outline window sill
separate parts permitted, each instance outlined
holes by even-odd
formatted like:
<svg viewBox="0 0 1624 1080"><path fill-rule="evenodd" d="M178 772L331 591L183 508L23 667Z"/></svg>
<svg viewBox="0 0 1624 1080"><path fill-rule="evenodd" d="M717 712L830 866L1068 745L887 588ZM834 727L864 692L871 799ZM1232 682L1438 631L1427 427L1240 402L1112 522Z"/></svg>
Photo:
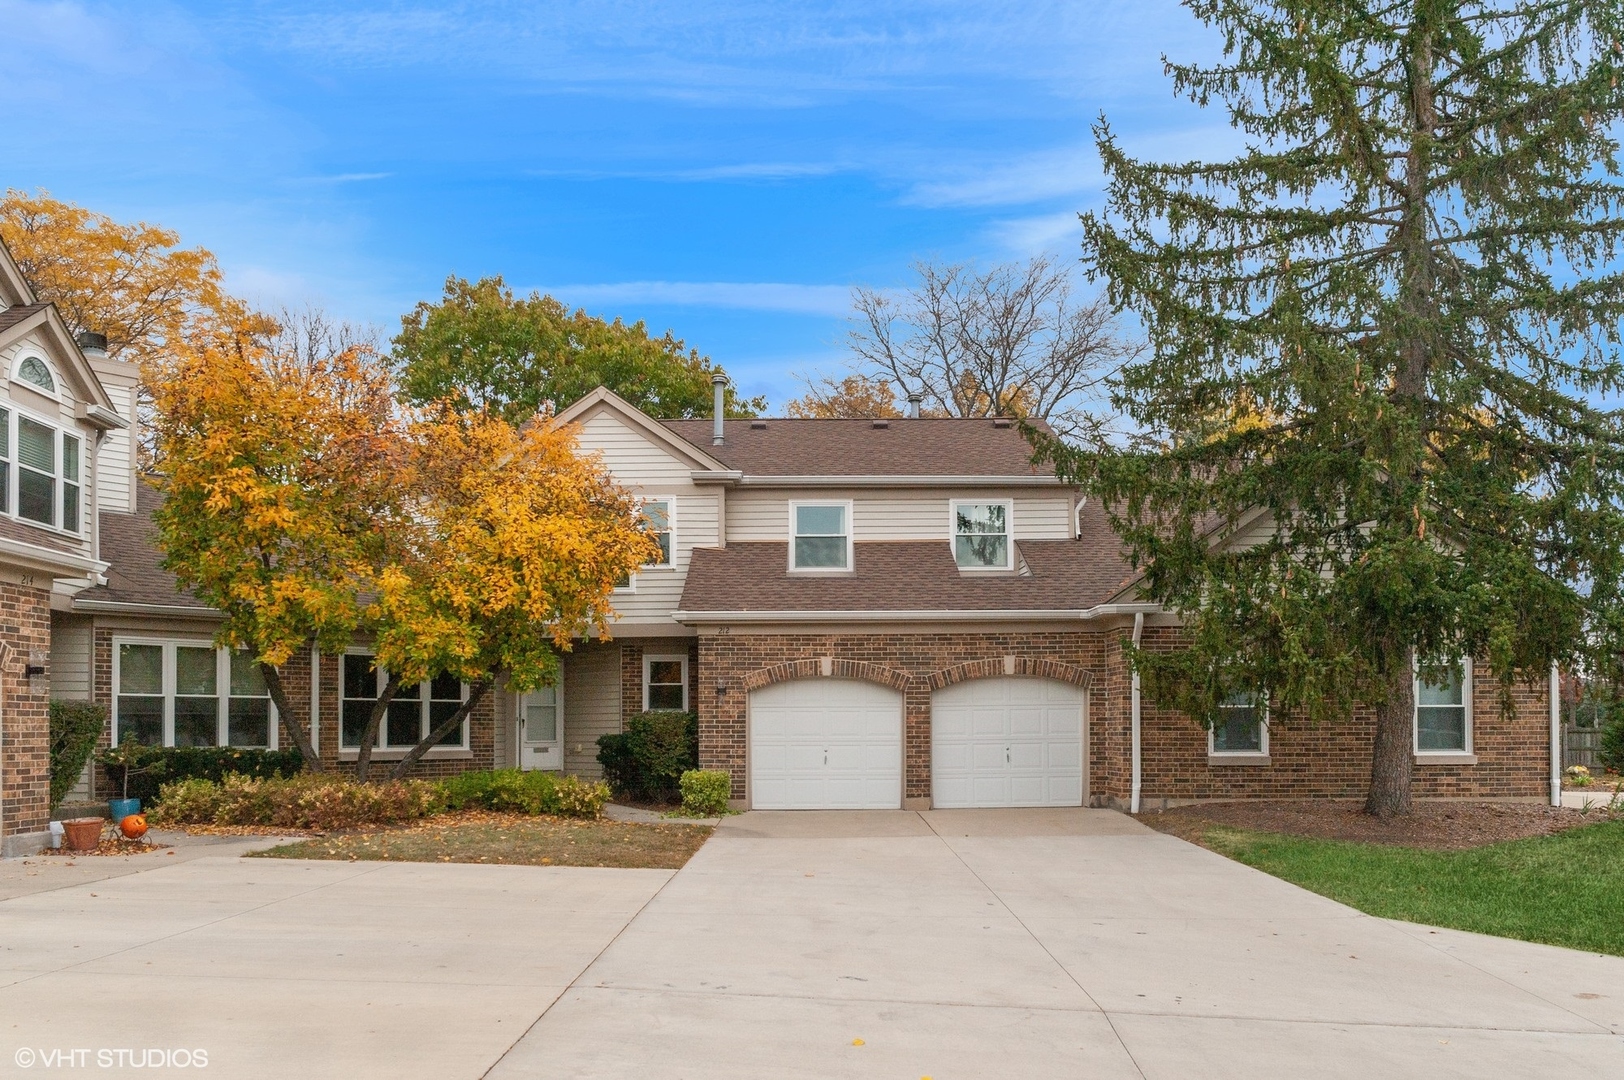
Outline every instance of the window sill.
<svg viewBox="0 0 1624 1080"><path fill-rule="evenodd" d="M1207 760L1209 767L1233 766L1262 766L1266 767L1271 765L1271 759L1268 754L1220 753L1209 753Z"/></svg>
<svg viewBox="0 0 1624 1080"><path fill-rule="evenodd" d="M442 760L473 759L472 750L453 747L433 747L425 753L422 760ZM371 755L371 761L399 761L408 755L410 749L375 749ZM351 748L340 748L338 755L339 761L355 761L358 756L358 750Z"/></svg>
<svg viewBox="0 0 1624 1080"><path fill-rule="evenodd" d="M1413 756L1414 765L1477 765L1477 757L1475 753L1467 752L1415 752Z"/></svg>

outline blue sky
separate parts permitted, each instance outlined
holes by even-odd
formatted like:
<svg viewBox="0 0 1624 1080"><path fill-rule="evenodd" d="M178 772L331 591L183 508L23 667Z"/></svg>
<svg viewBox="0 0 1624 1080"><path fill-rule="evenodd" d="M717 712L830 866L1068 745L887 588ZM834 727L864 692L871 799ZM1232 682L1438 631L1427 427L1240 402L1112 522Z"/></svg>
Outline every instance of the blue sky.
<svg viewBox="0 0 1624 1080"><path fill-rule="evenodd" d="M217 253L233 290L265 305L312 303L390 334L415 301L436 297L446 275L502 274L516 288L548 291L569 304L670 329L725 365L743 391L782 402L800 392L792 374L839 369L851 286L902 286L911 260L930 256L987 263L1045 251L1076 258L1079 210L1098 204L1101 184L1089 124L1103 110L1138 153L1185 158L1232 145L1223 117L1174 100L1159 59L1214 56L1209 34L1169 0L1087 3L601 3L109 4L0 0L8 63L0 67L0 98L10 105L0 148L0 186L40 188L118 218L159 222Z"/></svg>

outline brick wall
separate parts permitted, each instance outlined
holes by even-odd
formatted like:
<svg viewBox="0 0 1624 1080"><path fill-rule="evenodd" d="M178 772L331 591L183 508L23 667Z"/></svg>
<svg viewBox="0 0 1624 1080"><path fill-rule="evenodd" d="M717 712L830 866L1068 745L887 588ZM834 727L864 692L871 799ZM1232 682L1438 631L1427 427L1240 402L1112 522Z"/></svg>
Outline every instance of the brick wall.
<svg viewBox="0 0 1624 1080"><path fill-rule="evenodd" d="M915 800L930 796L930 709L933 673L980 660L978 675L1003 675L1005 656L1020 662L1020 673L1041 674L1045 660L1085 669L1089 678L1089 792L1095 803L1120 804L1129 800L1131 779L1131 677L1124 654L1125 630L1017 633L704 635L698 639L698 684L713 689L697 696L702 767L728 770L733 775L733 798L745 798L747 693L751 686L785 677L820 677L827 657L830 673L888 683L904 693L904 795ZM1271 724L1268 764L1209 764L1206 731L1191 719L1146 699L1142 701L1142 800L1151 806L1186 800L1273 797L1363 797L1368 783L1374 723L1370 710L1361 710L1349 721L1312 726L1277 717ZM1546 680L1515 687L1513 714L1500 713L1498 680L1480 664L1475 671L1473 740L1477 763L1417 764L1414 791L1419 798L1525 798L1546 795L1549 764ZM1150 626L1141 641L1148 648L1175 648L1177 630ZM725 694L713 692L718 681L727 685Z"/></svg>
<svg viewBox="0 0 1624 1080"><path fill-rule="evenodd" d="M617 638L613 642L621 647L621 720L643 711L643 661L646 654L672 655L688 653L688 697L690 709L696 708L699 690L699 665L697 640L690 638Z"/></svg>
<svg viewBox="0 0 1624 1080"><path fill-rule="evenodd" d="M3 751L0 755L0 785L3 789L3 802L0 806L0 829L5 837L45 830L50 814L49 672L29 678L24 672L36 655L48 655L50 644L49 591L12 583L0 583L0 680L0 728L3 732Z"/></svg>

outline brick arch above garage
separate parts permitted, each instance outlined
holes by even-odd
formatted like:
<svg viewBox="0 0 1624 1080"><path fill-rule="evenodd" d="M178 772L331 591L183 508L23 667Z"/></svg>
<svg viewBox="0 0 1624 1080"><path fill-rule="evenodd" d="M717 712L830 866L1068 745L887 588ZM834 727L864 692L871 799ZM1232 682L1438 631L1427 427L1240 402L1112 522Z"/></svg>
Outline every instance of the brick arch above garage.
<svg viewBox="0 0 1624 1080"><path fill-rule="evenodd" d="M742 679L743 689L747 692L777 683L814 678L835 678L852 679L874 683L905 693L914 681L913 677L904 670L873 662L829 657L804 658L777 663L748 672Z"/></svg>
<svg viewBox="0 0 1624 1080"><path fill-rule="evenodd" d="M1093 681L1093 674L1088 668L1048 658L1019 655L1008 655L963 662L932 672L920 678L919 682L932 691L975 679L1015 676L1052 679L1088 689Z"/></svg>

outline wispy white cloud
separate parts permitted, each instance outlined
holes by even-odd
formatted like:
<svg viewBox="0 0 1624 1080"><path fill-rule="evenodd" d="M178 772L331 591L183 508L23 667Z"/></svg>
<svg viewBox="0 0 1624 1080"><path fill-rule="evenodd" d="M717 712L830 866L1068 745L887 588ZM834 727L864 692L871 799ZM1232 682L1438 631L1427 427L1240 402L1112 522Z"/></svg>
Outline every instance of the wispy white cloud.
<svg viewBox="0 0 1624 1080"><path fill-rule="evenodd" d="M1097 189L1103 179L1096 148L1091 144L1064 147L1021 156L1013 161L990 164L980 168L965 168L947 176L916 183L905 197L905 202L926 207L1014 205L1044 201Z"/></svg>
<svg viewBox="0 0 1624 1080"><path fill-rule="evenodd" d="M1081 231L1077 212L1068 210L1056 213L998 220L988 225L987 234L1000 248L1023 255L1055 251L1076 245L1080 241Z"/></svg>
<svg viewBox="0 0 1624 1080"><path fill-rule="evenodd" d="M767 311L825 316L846 314L850 309L851 293L850 286L759 282L632 281L612 283L565 285L538 289L569 305L595 307L610 304L644 304Z"/></svg>

